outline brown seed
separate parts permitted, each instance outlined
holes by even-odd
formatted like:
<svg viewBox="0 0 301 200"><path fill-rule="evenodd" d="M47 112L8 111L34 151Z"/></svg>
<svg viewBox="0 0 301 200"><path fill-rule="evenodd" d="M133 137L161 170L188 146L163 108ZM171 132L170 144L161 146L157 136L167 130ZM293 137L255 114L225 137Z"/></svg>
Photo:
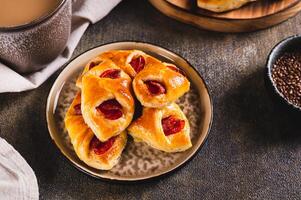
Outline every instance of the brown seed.
<svg viewBox="0 0 301 200"><path fill-rule="evenodd" d="M272 71L272 80L273 78L275 84L278 89L287 100L297 106L301 107L301 53L286 53L282 55L282 56L278 58L273 66Z"/></svg>

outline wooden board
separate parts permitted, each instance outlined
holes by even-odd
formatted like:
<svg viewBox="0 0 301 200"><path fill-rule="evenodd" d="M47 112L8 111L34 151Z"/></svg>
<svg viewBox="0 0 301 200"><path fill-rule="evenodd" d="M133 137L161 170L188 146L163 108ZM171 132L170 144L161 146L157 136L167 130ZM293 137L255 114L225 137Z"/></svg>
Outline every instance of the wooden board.
<svg viewBox="0 0 301 200"><path fill-rule="evenodd" d="M212 12L202 9L198 8L197 5L196 1L192 0L165 0L167 1L173 5L178 6L176 7L182 8L191 12L195 12L200 14L217 18L226 19L251 19L264 17L275 14L291 7L297 4L300 0L258 0L254 2L249 3L242 7L241 8L226 12L220 13L216 13Z"/></svg>
<svg viewBox="0 0 301 200"><path fill-rule="evenodd" d="M204 29L221 32L248 32L266 28L280 23L297 14L301 9L301 1L297 0L263 0L245 5L242 8L231 11L222 13L215 13L196 8L195 2L187 0L167 0L174 2L172 4L166 0L149 0L153 6L166 15L183 22L191 24ZM178 1L177 5L173 4Z"/></svg>

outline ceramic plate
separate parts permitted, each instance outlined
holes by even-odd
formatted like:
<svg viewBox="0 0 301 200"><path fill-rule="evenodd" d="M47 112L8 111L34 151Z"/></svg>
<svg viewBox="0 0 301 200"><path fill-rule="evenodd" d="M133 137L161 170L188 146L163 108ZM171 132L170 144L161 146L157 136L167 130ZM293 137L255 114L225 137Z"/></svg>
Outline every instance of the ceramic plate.
<svg viewBox="0 0 301 200"><path fill-rule="evenodd" d="M138 42L117 42L96 47L80 55L69 63L56 80L50 92L47 103L46 114L49 132L52 139L56 145L64 155L75 166L82 171L92 176L111 180L130 181L142 180L157 177L172 171L181 166L196 154L204 143L209 131L212 119L212 108L211 99L204 81L195 69L185 60L171 51L165 49L151 44ZM112 170L108 171L97 170L88 166L79 159L75 153L64 125L64 117L67 110L76 93L79 89L75 85L76 79L87 62L102 52L117 49L137 49L145 52L164 61L173 63L184 70L191 82L191 90L177 101L189 120L191 128L192 148L184 152L178 153L166 153L154 149L143 143L135 143L130 136L126 147L118 164Z"/></svg>

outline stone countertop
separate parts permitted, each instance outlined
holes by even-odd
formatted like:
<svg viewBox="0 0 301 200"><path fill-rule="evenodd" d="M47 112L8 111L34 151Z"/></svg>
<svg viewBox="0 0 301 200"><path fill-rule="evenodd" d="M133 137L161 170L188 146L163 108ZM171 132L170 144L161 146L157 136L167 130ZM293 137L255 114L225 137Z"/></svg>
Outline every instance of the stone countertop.
<svg viewBox="0 0 301 200"><path fill-rule="evenodd" d="M264 81L265 73L265 64L268 53L277 42L291 35L297 34L301 27L301 15L269 29L252 33L234 34L214 33L200 30L173 20L161 14L146 1L134 0L125 0L113 10L110 14L98 23L89 27L79 44L73 56L75 56L94 46L114 41L135 40L154 43L172 50L186 58L191 64L195 66L205 79L213 98L214 110L214 121L208 140L196 157L184 167L168 176L155 180L144 182L128 184L112 183L95 179L80 172L68 162L51 141L47 128L45 116L46 99L52 85L60 71L55 74L39 88L31 91L11 94L0 94L0 136L4 138L15 147L28 162L35 172L38 180L41 199L197 199L301 199L301 126L299 114L280 109L270 96Z"/></svg>

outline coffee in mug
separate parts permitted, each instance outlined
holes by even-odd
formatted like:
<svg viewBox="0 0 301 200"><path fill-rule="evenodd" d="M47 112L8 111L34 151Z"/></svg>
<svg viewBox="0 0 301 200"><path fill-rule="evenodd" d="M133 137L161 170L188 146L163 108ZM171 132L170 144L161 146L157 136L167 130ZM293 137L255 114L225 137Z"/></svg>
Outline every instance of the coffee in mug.
<svg viewBox="0 0 301 200"><path fill-rule="evenodd" d="M66 46L71 30L72 4L72 0L0 0L0 63L4 64L19 73L27 73L39 70L45 67L62 53Z"/></svg>
<svg viewBox="0 0 301 200"><path fill-rule="evenodd" d="M50 13L57 7L60 2L60 0L0 0L0 27L10 27L17 26L29 23L44 16L45 16Z"/></svg>

